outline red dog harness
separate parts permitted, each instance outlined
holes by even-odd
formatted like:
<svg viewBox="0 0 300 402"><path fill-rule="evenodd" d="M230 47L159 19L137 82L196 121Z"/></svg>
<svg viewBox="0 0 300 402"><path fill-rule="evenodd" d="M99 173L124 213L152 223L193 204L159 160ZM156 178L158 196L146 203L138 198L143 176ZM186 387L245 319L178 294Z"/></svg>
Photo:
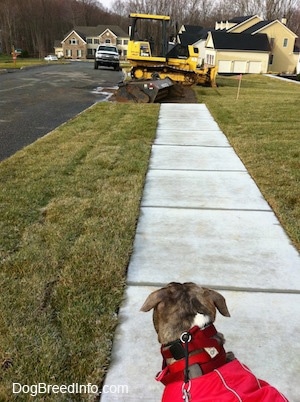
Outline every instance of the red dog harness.
<svg viewBox="0 0 300 402"><path fill-rule="evenodd" d="M182 402L183 400L193 402L288 402L288 400L277 390L266 382L255 377L253 373L245 366L236 359L226 364L226 353L222 345L218 341L217 332L214 325L210 325L202 330L197 326L182 335L181 338L167 345L162 345L161 350L164 359L162 371L156 376L156 380L161 382L166 386L163 393L162 402ZM185 372L188 368L194 364L198 364L203 375L192 379L187 379ZM167 365L166 359L176 359L171 364ZM185 334L190 335L188 340L182 339ZM188 363L186 358L188 354Z"/></svg>
<svg viewBox="0 0 300 402"><path fill-rule="evenodd" d="M223 365L226 361L226 353L223 347L215 337L217 335L217 331L213 324L212 324L202 329L200 329L197 325L190 329L187 333L190 337L188 344L188 352L189 356L188 361L188 365L191 366L195 364L198 364L201 370L202 374L206 374ZM175 381L184 381L184 372L186 364L184 353L185 343L181 338L170 344L161 346L161 352L164 359L163 364L163 370L156 376L156 380L161 382L166 385ZM175 362L169 365L166 364L166 359L172 358L176 360Z"/></svg>

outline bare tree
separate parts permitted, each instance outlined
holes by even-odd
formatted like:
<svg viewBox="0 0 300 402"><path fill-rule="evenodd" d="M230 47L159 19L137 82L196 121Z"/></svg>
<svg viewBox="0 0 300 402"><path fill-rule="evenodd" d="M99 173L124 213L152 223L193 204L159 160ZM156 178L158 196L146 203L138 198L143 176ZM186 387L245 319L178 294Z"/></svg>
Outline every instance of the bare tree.
<svg viewBox="0 0 300 402"><path fill-rule="evenodd" d="M9 54L13 45L28 51L32 55L43 56L45 52L52 52L54 40L61 39L73 26L79 25L118 24L126 31L129 24L128 14L131 12L170 15L172 23L169 33L174 34L182 24L201 25L207 27L213 27L216 20L226 20L236 16L257 14L264 18L271 19L286 17L288 27L299 34L300 26L300 0L182 0L115 0L113 5L112 12L109 12L96 0L0 0L0 40L2 51ZM152 26L146 26L143 36L150 35L160 36L156 25Z"/></svg>
<svg viewBox="0 0 300 402"><path fill-rule="evenodd" d="M0 40L3 52L7 53L11 53L12 49L16 42L17 29L16 25L17 7L16 3L9 0L1 0L0 5L0 30L1 28L0 35L1 35Z"/></svg>

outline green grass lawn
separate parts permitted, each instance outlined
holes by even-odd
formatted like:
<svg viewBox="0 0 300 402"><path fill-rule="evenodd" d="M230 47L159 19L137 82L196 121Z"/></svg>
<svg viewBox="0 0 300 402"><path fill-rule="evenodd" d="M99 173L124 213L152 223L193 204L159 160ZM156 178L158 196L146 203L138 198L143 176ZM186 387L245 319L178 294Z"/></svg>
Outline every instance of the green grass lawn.
<svg viewBox="0 0 300 402"><path fill-rule="evenodd" d="M0 164L0 263L0 401L12 401L12 383L33 384L40 382L51 384L101 384L108 365L114 331L117 321L117 314L123 294L127 268L132 249L140 202L152 144L155 135L159 105L100 103ZM299 116L300 86L258 76L243 78L240 99L236 101L237 80L230 78L218 78L219 88L195 88L199 101L205 102L274 209L295 245L300 249L300 213ZM60 396L51 395L42 401L67 401ZM32 397L24 395L17 400L31 401ZM78 395L72 397L72 401L85 399Z"/></svg>
<svg viewBox="0 0 300 402"><path fill-rule="evenodd" d="M30 385L42 382L53 384L91 383L101 384L108 361L119 306L122 298L126 272L132 247L142 190L152 143L155 135L159 105L139 105L102 103L89 110L79 117L0 164L0 231L1 235L0 252L1 263L0 280L1 288L0 313L0 401L12 400L12 381ZM42 400L56 400L54 396Z"/></svg>
<svg viewBox="0 0 300 402"><path fill-rule="evenodd" d="M265 197L277 215L296 247L300 250L300 116L299 112L300 98L300 85L292 82L283 82L279 80L262 76L249 75L242 78L239 100L236 100L238 81L235 77L218 78L218 88L197 88L196 91L199 102L205 102L216 120L254 179Z"/></svg>
<svg viewBox="0 0 300 402"><path fill-rule="evenodd" d="M46 65L49 63L60 63L67 62L62 60L49 62L44 60L45 59L33 58L21 58L19 55L15 61L14 61L11 56L2 56L4 55L0 56L0 70L3 69L18 69L31 66Z"/></svg>

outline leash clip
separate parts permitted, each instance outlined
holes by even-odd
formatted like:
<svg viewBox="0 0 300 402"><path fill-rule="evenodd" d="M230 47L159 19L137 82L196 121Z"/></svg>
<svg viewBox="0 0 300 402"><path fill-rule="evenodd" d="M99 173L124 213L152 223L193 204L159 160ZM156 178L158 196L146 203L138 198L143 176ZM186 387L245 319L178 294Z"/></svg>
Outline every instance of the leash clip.
<svg viewBox="0 0 300 402"><path fill-rule="evenodd" d="M188 332L183 332L180 337L180 341L184 344L184 356L185 360L184 379L184 383L186 384L190 384L189 369L189 358L188 343L191 341L192 337L190 333ZM183 388L183 399L188 402L189 400L189 395L188 397L189 389L187 392L185 388ZM190 388L190 386L187 387Z"/></svg>
<svg viewBox="0 0 300 402"><path fill-rule="evenodd" d="M186 343L190 342L192 337L191 338L191 334L188 332L183 332L180 337L180 341L185 344Z"/></svg>
<svg viewBox="0 0 300 402"><path fill-rule="evenodd" d="M182 398L184 401L185 402L189 402L191 400L190 397L191 381L189 380L188 382L184 382L182 385Z"/></svg>

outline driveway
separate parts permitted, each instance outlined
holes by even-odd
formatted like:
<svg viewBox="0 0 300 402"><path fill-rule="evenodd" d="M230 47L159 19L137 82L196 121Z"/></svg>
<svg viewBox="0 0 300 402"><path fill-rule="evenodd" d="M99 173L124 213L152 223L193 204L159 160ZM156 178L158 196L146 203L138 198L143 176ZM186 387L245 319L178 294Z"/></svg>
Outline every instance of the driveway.
<svg viewBox="0 0 300 402"><path fill-rule="evenodd" d="M85 62L72 62L68 64L51 64L47 66L37 67L0 75L0 161L12 155L18 150L28 145L87 108L97 102L105 100L106 96L100 88L113 87L122 79L122 72L116 72L109 68L104 68L97 70L93 70L93 63Z"/></svg>

